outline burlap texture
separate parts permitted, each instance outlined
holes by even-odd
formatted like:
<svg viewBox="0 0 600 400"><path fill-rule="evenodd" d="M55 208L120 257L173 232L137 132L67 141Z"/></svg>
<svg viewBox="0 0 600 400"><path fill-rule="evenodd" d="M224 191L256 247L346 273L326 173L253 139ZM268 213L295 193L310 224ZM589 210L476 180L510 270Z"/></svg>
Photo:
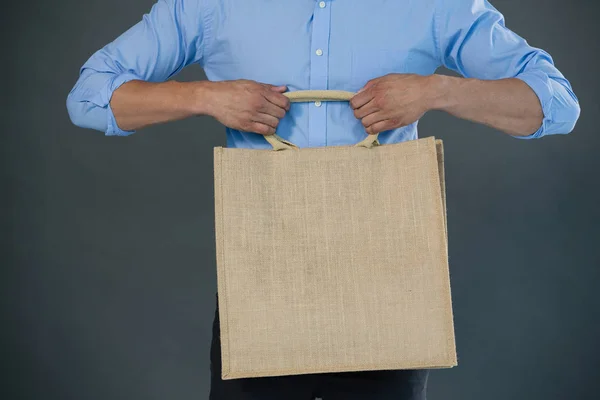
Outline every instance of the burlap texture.
<svg viewBox="0 0 600 400"><path fill-rule="evenodd" d="M449 279L442 142L431 137L406 142L367 148L344 146L275 151L216 147L214 151L217 268L222 348L222 379L315 373L389 369L444 368L457 365Z"/></svg>

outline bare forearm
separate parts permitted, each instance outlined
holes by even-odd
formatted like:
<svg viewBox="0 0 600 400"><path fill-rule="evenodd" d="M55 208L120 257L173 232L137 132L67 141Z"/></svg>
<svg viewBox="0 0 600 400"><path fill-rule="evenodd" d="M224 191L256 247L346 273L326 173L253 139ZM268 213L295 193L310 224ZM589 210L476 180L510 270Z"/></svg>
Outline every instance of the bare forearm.
<svg viewBox="0 0 600 400"><path fill-rule="evenodd" d="M525 83L518 79L486 80L470 79L436 75L431 75L434 97L432 101L432 109L445 111L457 117L484 124L515 136L526 136L535 132L540 128L543 118L543 112L538 98L533 90Z"/></svg>
<svg viewBox="0 0 600 400"><path fill-rule="evenodd" d="M157 83L134 80L124 84L114 91L110 104L118 126L124 130L136 130L151 125L188 118L192 116L204 114L204 107L206 95L210 82L206 81L196 82L186 82L170 81Z"/></svg>

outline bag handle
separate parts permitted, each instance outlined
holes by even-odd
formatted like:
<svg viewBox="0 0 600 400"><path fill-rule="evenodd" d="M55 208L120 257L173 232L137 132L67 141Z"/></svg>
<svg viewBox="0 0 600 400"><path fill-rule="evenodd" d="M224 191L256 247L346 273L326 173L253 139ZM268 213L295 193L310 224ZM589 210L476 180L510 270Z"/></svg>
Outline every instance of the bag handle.
<svg viewBox="0 0 600 400"><path fill-rule="evenodd" d="M298 91L288 92L282 93L292 102L302 102L325 101L349 101L355 94L354 92L335 90L302 90ZM265 139L270 143L274 151L293 149L298 149L298 147L292 143L282 138L275 134L270 135L264 135ZM378 134L372 134L374 135L369 135L362 141L354 145L357 147L371 148L380 145L378 138Z"/></svg>

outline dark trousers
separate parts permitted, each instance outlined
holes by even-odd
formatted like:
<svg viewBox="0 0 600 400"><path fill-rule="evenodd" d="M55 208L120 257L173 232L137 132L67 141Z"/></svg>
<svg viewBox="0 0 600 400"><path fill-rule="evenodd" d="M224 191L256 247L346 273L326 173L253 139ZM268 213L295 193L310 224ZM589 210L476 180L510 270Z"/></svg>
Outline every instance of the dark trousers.
<svg viewBox="0 0 600 400"><path fill-rule="evenodd" d="M221 351L219 318L217 305L213 326L213 333L210 356L211 366L211 388L209 400L313 400L317 399L328 400L425 400L428 370L390 371L378 371L343 373L314 374L290 376L225 380L221 380Z"/></svg>

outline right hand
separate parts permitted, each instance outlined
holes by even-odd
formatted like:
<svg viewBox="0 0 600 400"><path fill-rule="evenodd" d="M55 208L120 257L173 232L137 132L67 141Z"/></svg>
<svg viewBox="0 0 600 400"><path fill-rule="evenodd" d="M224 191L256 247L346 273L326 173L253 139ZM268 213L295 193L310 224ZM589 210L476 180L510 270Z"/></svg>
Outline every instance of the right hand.
<svg viewBox="0 0 600 400"><path fill-rule="evenodd" d="M280 119L284 117L290 106L290 100L282 94L287 90L287 86L275 86L248 80L225 81L213 82L210 105L210 114L225 126L239 131L250 132L266 135L274 134Z"/></svg>

